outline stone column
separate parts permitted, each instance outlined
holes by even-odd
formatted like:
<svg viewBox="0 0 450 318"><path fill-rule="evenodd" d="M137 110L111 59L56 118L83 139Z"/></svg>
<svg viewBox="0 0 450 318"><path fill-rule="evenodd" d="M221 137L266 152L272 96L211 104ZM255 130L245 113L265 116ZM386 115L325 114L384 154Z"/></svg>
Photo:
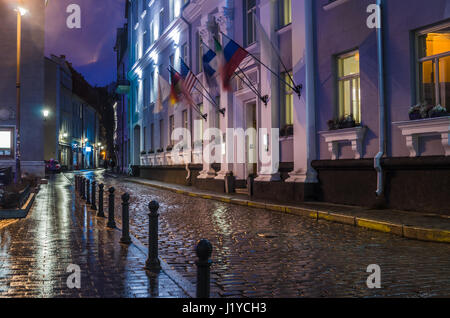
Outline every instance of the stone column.
<svg viewBox="0 0 450 318"><path fill-rule="evenodd" d="M318 183L317 172L311 167L311 162L316 159L317 144L316 137L316 121L315 80L315 65L314 35L313 0L300 0L292 2L292 29L296 31L292 33L293 39L292 43L293 53L293 64L295 68L293 72L296 83L303 84L302 97L300 98L294 97L294 171L290 173L290 177L287 182L303 183L306 185L313 185Z"/></svg>
<svg viewBox="0 0 450 318"><path fill-rule="evenodd" d="M220 85L220 108L225 110L225 115L220 114L221 126L220 124L222 136L225 136L221 143L227 143L227 139L234 137L232 136L227 136L227 128L234 128L233 114L234 110L233 96L234 96L233 91L228 91L224 90L222 85ZM231 38L234 38L233 28L234 16L234 9L232 1L227 1L226 6L219 8L219 13L215 15L215 21L217 24L220 31ZM222 159L221 168L215 179L224 180L227 174L233 171L233 162L228 162L226 153L231 150L226 147L225 150L226 152L221 154ZM221 145L220 149L223 149Z"/></svg>
<svg viewBox="0 0 450 318"><path fill-rule="evenodd" d="M258 156L259 160L258 167L258 176L255 181L263 182L280 181L279 166L280 155L279 140L279 133L274 133L279 130L280 122L279 118L280 100L279 96L280 86L279 79L262 65L261 68L261 95L269 95L269 100L267 104L259 102L259 116L260 120L258 136L258 145L259 151ZM263 28L264 28L272 43L277 45L278 41L278 36L276 32L278 21L278 1L272 0L261 1L260 8L260 15L259 19ZM280 74L278 57L265 49L260 42L261 61L277 74ZM263 161L262 156L268 158ZM260 130L265 128L267 131Z"/></svg>
<svg viewBox="0 0 450 318"><path fill-rule="evenodd" d="M216 107L209 102L204 96L203 98L203 103L204 111L207 115L207 119L203 126L203 134L204 138L203 147L203 170L199 173L198 179L211 179L215 178L216 174L215 170L212 168L212 164L211 153L207 153L208 146L210 143L210 141L205 140L205 131L210 128L214 128ZM212 48L214 43L210 31L213 26L214 20L209 16L203 16L201 20L201 25L199 29L200 34L204 43L208 44L208 46ZM203 84L206 89L208 89L208 85L205 76L202 77ZM206 157L209 160L205 160Z"/></svg>

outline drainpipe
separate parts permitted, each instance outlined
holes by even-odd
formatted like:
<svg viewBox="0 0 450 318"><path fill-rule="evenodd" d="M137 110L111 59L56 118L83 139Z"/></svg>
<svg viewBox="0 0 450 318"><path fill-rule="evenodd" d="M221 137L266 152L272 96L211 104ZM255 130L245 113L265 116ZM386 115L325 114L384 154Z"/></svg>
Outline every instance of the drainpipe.
<svg viewBox="0 0 450 318"><path fill-rule="evenodd" d="M383 177L383 170L381 160L384 156L387 148L386 141L386 117L385 92L384 69L384 58L383 35L383 26L384 28L382 9L383 11L383 0L377 0L378 11L377 15L377 19L380 24L377 30L377 49L378 53L379 95L379 152L376 156L374 162L374 167L377 172L377 189L376 193L377 197L381 197L384 193L385 187L385 181Z"/></svg>

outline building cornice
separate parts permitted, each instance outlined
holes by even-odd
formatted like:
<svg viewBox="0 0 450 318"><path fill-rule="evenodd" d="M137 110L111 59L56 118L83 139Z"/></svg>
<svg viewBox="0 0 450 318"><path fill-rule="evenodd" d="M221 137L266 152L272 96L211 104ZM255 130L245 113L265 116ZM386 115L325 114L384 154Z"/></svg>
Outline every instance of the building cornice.
<svg viewBox="0 0 450 318"><path fill-rule="evenodd" d="M187 21L192 22L199 17L202 13L202 7L204 3L208 0L190 0L190 3L185 7L183 11L183 15Z"/></svg>
<svg viewBox="0 0 450 318"><path fill-rule="evenodd" d="M174 34L178 34L186 30L187 26L186 25L181 17L174 20L166 29L162 35L146 50L143 55L132 67L128 75L131 80L136 79L142 72L146 67L152 64L154 56L161 54L168 46L172 44Z"/></svg>

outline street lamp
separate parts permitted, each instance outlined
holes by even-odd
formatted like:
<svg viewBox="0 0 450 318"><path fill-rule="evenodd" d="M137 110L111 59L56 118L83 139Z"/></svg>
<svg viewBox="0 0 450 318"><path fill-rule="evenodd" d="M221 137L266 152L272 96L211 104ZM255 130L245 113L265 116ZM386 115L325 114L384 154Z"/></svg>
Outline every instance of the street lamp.
<svg viewBox="0 0 450 318"><path fill-rule="evenodd" d="M21 180L21 174L20 151L20 119L21 121L20 112L20 94L21 82L20 78L21 54L21 28L22 16L29 12L24 8L22 6L18 6L15 10L17 13L17 69L16 92L17 96L16 98L17 102L16 109L16 165L15 184L19 183ZM21 3L22 1L18 2Z"/></svg>

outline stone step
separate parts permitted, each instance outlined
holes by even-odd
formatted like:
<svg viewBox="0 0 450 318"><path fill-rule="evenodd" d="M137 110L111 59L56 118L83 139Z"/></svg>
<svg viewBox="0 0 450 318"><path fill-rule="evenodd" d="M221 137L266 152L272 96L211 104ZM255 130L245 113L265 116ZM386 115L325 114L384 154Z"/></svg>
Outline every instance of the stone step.
<svg viewBox="0 0 450 318"><path fill-rule="evenodd" d="M241 194L248 195L249 191L248 188L236 188L235 190L237 194Z"/></svg>

